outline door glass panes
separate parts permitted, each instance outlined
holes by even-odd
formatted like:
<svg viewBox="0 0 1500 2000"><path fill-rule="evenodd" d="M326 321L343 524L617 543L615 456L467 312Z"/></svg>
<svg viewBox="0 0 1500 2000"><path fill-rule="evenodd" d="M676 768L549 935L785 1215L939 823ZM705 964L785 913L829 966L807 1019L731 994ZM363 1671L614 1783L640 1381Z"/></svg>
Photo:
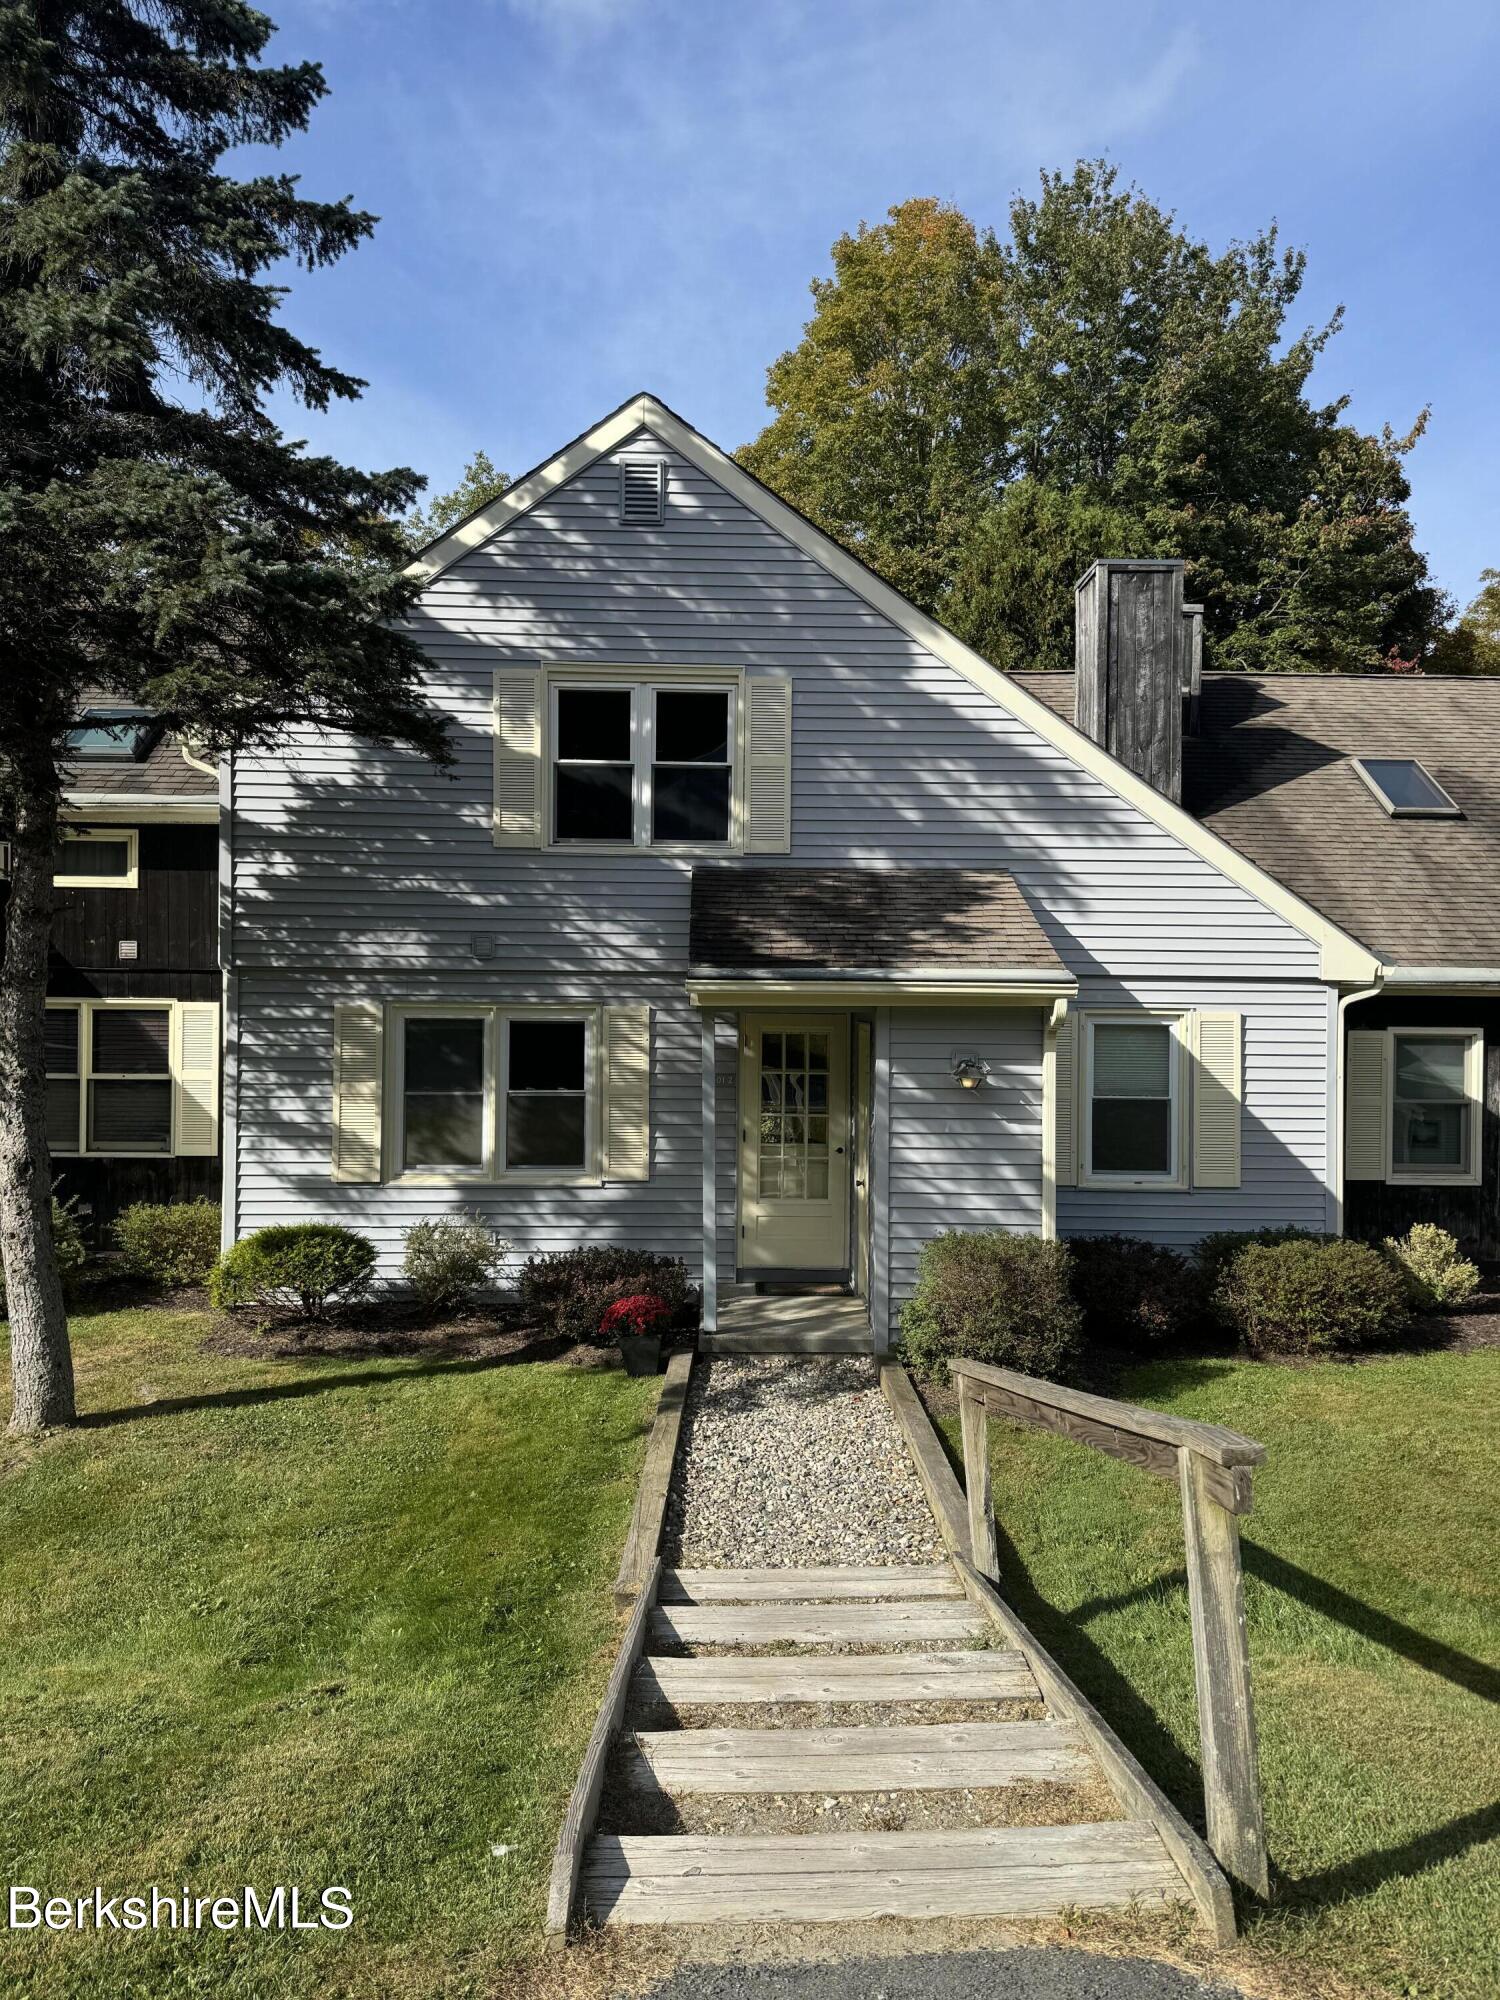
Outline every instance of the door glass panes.
<svg viewBox="0 0 1500 2000"><path fill-rule="evenodd" d="M630 688L598 689L560 687L556 692L557 720L554 772L555 839L631 843L634 837L634 750L632 724L633 696Z"/></svg>
<svg viewBox="0 0 1500 2000"><path fill-rule="evenodd" d="M826 1199L829 1193L830 1155L829 1108L829 1037L826 1032L785 1030L762 1034L759 1156L761 1199Z"/></svg>
<svg viewBox="0 0 1500 2000"><path fill-rule="evenodd" d="M485 1021L479 1017L413 1017L404 1022L403 1164L407 1169L482 1168L485 1154Z"/></svg>
<svg viewBox="0 0 1500 2000"><path fill-rule="evenodd" d="M1091 1170L1097 1173L1169 1175L1172 1171L1172 1051L1170 1029L1160 1024L1096 1023L1092 1030Z"/></svg>
<svg viewBox="0 0 1500 2000"><path fill-rule="evenodd" d="M1393 1164L1397 1170L1463 1173L1470 1171L1471 1125L1465 1075L1467 1044L1465 1038L1405 1037L1395 1037Z"/></svg>
<svg viewBox="0 0 1500 2000"><path fill-rule="evenodd" d="M91 1152L135 1154L170 1153L171 1143L170 1010L159 1007L95 1007L91 1012L91 1053L88 1089L88 1148Z"/></svg>
<svg viewBox="0 0 1500 2000"><path fill-rule="evenodd" d="M731 774L730 729L730 699L727 692L659 689L655 694L655 737L652 770L652 840L722 842L729 839Z"/></svg>
<svg viewBox="0 0 1500 2000"><path fill-rule="evenodd" d="M512 1168L582 1168L586 1162L586 1033L584 1021L514 1019L509 1023L505 1131L505 1164Z"/></svg>

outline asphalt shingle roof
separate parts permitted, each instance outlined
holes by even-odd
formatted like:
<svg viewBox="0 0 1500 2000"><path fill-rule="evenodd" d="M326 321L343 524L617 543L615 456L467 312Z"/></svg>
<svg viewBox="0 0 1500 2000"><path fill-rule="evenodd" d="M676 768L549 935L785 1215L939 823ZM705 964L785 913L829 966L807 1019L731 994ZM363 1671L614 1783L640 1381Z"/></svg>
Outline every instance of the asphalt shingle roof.
<svg viewBox="0 0 1500 2000"><path fill-rule="evenodd" d="M145 758L138 762L94 761L81 760L68 768L63 781L68 792L99 796L112 795L215 799L219 782L214 775L200 771L186 761L178 743L166 734L158 738Z"/></svg>

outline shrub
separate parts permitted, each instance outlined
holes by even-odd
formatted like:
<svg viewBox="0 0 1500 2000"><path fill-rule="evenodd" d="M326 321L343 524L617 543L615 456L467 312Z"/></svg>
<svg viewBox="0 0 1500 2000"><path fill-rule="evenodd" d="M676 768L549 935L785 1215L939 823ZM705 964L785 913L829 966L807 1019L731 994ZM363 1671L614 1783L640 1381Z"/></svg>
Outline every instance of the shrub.
<svg viewBox="0 0 1500 2000"><path fill-rule="evenodd" d="M1210 1233L1201 1239L1194 1250L1193 1257L1206 1300L1213 1306L1229 1267L1242 1250L1251 1246L1274 1246L1287 1242L1322 1242L1330 1239L1293 1225L1277 1225L1253 1231L1226 1231Z"/></svg>
<svg viewBox="0 0 1500 2000"><path fill-rule="evenodd" d="M1406 1287L1400 1274L1377 1250L1352 1240L1292 1240L1279 1243L1250 1244L1240 1250L1221 1280L1218 1297L1221 1310L1253 1356L1314 1355L1376 1344L1397 1335L1409 1317Z"/></svg>
<svg viewBox="0 0 1500 2000"><path fill-rule="evenodd" d="M80 1278L88 1261L88 1253L75 1211L73 1198L60 1199L53 1193L50 1214L54 1254L65 1301L71 1303L77 1293ZM0 1265L0 1317L7 1311L7 1298L3 1269Z"/></svg>
<svg viewBox="0 0 1500 2000"><path fill-rule="evenodd" d="M645 1294L661 1297L670 1314L663 1331L690 1331L698 1322L700 1298L681 1260L663 1254L617 1246L598 1246L533 1256L522 1267L518 1284L521 1307L559 1334L576 1342L601 1344L600 1324L607 1307L618 1299Z"/></svg>
<svg viewBox="0 0 1500 2000"><path fill-rule="evenodd" d="M1070 1239L1073 1292L1082 1312L1085 1338L1104 1349L1146 1350L1183 1338L1201 1317L1204 1305L1202 1284L1190 1262L1176 1251L1143 1240L1119 1234Z"/></svg>
<svg viewBox="0 0 1500 2000"><path fill-rule="evenodd" d="M422 1310L430 1314L451 1313L470 1308L489 1286L504 1264L510 1245L496 1235L477 1214L450 1220L422 1220L405 1231L403 1272Z"/></svg>
<svg viewBox="0 0 1500 2000"><path fill-rule="evenodd" d="M1070 1256L1064 1243L997 1232L971 1233L952 1231L931 1239L920 1253L915 1290L901 1314L902 1354L916 1373L929 1378L943 1375L947 1360L958 1357L980 1360L1045 1377L1061 1376L1073 1365L1083 1317L1070 1288Z"/></svg>
<svg viewBox="0 0 1500 2000"><path fill-rule="evenodd" d="M167 1288L207 1283L219 1254L221 1213L219 1205L205 1199L168 1204L136 1203L122 1212L112 1229L125 1268L137 1276Z"/></svg>
<svg viewBox="0 0 1500 2000"><path fill-rule="evenodd" d="M376 1260L375 1248L366 1238L338 1225L312 1223L261 1228L224 1252L212 1275L211 1290L214 1305L230 1308L252 1305L269 1312L312 1320L323 1320L334 1306L350 1304L368 1289Z"/></svg>
<svg viewBox="0 0 1500 2000"><path fill-rule="evenodd" d="M643 1336L661 1330L670 1313L667 1303L659 1297L651 1294L637 1294L618 1298L606 1307L599 1324L599 1333L607 1342L616 1343L625 1335Z"/></svg>
<svg viewBox="0 0 1500 2000"><path fill-rule="evenodd" d="M1462 1257L1455 1237L1435 1224L1418 1222L1401 1238L1386 1238L1383 1248L1402 1274L1413 1308L1423 1311L1443 1310L1466 1303L1479 1290L1480 1276L1476 1265Z"/></svg>

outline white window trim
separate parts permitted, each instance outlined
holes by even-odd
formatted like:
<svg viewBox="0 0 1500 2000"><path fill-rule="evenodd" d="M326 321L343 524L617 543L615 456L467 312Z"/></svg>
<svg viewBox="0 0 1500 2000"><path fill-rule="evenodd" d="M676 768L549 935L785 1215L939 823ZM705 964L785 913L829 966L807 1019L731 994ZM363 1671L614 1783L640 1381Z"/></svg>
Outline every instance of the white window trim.
<svg viewBox="0 0 1500 2000"><path fill-rule="evenodd" d="M133 890L138 888L139 858L139 835L136 828L109 827L101 829L91 824L88 828L64 826L59 829L59 846L85 841L105 840L112 842L125 841L128 851L127 873L123 876L106 876L54 873L53 883L56 888L108 888Z"/></svg>
<svg viewBox="0 0 1500 2000"><path fill-rule="evenodd" d="M172 1055L179 1045L179 1014L182 1003L143 996L47 1001L47 1011L75 1010L78 1014L76 1078L79 1084L77 1149L54 1156L60 1163L80 1158L156 1160L177 1157L177 1074ZM168 1081L169 1089L169 1143L166 1151L134 1151L88 1147L89 1083L98 1080ZM166 1072L139 1073L99 1072L93 1069L93 1019L96 1012L109 1008L130 1008L163 1012L168 1015L168 1055ZM73 1080L68 1073L47 1071L45 1076Z"/></svg>
<svg viewBox="0 0 1500 2000"><path fill-rule="evenodd" d="M1462 817L1462 810L1423 762L1416 757L1381 755L1375 761L1411 763L1446 802L1440 805L1418 806L1398 805L1385 791L1376 777L1367 768L1363 758L1355 757L1350 760L1358 777L1392 818L1447 818Z"/></svg>
<svg viewBox="0 0 1500 2000"><path fill-rule="evenodd" d="M1388 1048L1385 1072L1388 1079L1388 1100L1385 1111L1386 1183L1398 1187L1445 1186L1481 1186L1484 1171L1482 1166L1485 1034L1481 1027L1425 1025L1394 1025L1386 1029ZM1469 1169L1444 1171L1422 1168L1414 1171L1397 1165L1394 1155L1396 1103L1396 1040L1461 1040L1465 1045L1464 1076L1469 1129Z"/></svg>
<svg viewBox="0 0 1500 2000"><path fill-rule="evenodd" d="M647 669L636 666L554 664L544 667L541 709L543 847L554 852L630 856L646 853L712 858L744 852L745 725L744 676L742 670L710 667L666 667ZM578 690L611 691L629 690L632 694L631 760L635 767L633 837L631 842L557 839L555 829L555 745L557 738L557 690L564 687ZM655 693L660 690L729 694L730 803L728 839L722 842L655 841L651 837L652 805L651 789L655 726Z"/></svg>
<svg viewBox="0 0 1500 2000"><path fill-rule="evenodd" d="M601 1157L604 1101L602 1011L598 1005L472 1004L432 1002L393 1002L385 1007L385 1100L391 1112L384 1120L383 1182L411 1186L597 1186L603 1184ZM404 1022L411 1018L482 1018L486 1023L485 1064L484 1161L479 1168L406 1168L401 1164L404 1147ZM505 1163L508 1048L507 1023L515 1018L582 1022L585 1030L585 1162L582 1168L508 1168Z"/></svg>
<svg viewBox="0 0 1500 2000"><path fill-rule="evenodd" d="M1190 1165L1188 1084L1190 1051L1188 1045L1192 1009L1094 1009L1081 1014L1081 1057L1079 1185L1086 1188L1117 1189L1128 1188L1175 1192L1188 1190ZM1097 1025L1161 1025L1169 1030L1172 1161L1170 1172L1128 1174L1095 1172L1092 1162L1094 1030Z"/></svg>

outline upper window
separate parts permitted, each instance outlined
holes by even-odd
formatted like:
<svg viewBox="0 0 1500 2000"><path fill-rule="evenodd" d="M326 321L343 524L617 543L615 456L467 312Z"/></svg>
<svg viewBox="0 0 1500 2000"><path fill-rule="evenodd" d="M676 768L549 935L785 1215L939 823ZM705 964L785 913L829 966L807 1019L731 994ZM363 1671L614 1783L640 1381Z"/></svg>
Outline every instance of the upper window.
<svg viewBox="0 0 1500 2000"><path fill-rule="evenodd" d="M1392 817L1460 816L1460 808L1418 760L1402 758L1354 758L1353 768Z"/></svg>
<svg viewBox="0 0 1500 2000"><path fill-rule="evenodd" d="M474 1009L449 1012L402 1010L395 1056L400 1119L395 1154L398 1173L494 1179L497 1173L581 1173L589 1168L593 1135L590 1086L593 1030L591 1016Z"/></svg>
<svg viewBox="0 0 1500 2000"><path fill-rule="evenodd" d="M1483 1036L1477 1032L1415 1032L1396 1030L1392 1032L1391 1087L1392 1096L1391 1177L1410 1180L1477 1179L1478 1116L1481 1091Z"/></svg>
<svg viewBox="0 0 1500 2000"><path fill-rule="evenodd" d="M1123 1019L1090 1019L1087 1024L1087 1074L1086 1177L1093 1180L1152 1181L1173 1185L1179 1181L1180 1154L1181 1043L1175 1020Z"/></svg>
<svg viewBox="0 0 1500 2000"><path fill-rule="evenodd" d="M170 1154L173 1149L171 1035L171 1003L113 1004L66 1003L48 1006L46 1028L47 1112L49 1145L53 1153L138 1156Z"/></svg>
<svg viewBox="0 0 1500 2000"><path fill-rule="evenodd" d="M552 686L552 837L555 842L627 846L680 845L726 846L731 842L734 822L735 689L728 686L625 684L582 685L563 682Z"/></svg>
<svg viewBox="0 0 1500 2000"><path fill-rule="evenodd" d="M138 887L138 832L132 828L115 831L62 829L54 867L54 885L58 887L99 887L134 888Z"/></svg>
<svg viewBox="0 0 1500 2000"><path fill-rule="evenodd" d="M159 725L150 715L138 709L125 706L99 706L86 709L76 727L68 732L66 742L68 756L78 761L115 763L140 761L147 755L159 731Z"/></svg>

